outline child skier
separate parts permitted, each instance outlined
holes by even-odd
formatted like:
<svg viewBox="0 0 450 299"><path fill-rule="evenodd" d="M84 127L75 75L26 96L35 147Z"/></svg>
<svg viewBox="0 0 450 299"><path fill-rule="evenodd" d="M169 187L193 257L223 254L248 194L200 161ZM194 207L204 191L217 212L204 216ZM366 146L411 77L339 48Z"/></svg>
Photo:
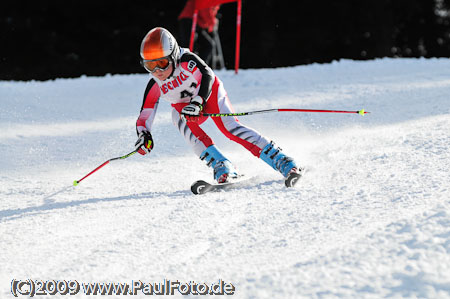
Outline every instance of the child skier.
<svg viewBox="0 0 450 299"><path fill-rule="evenodd" d="M180 48L175 39L169 31L160 27L156 27L147 33L141 44L140 52L142 65L152 76L146 87L143 102L136 126L139 137L135 145L138 152L144 156L152 150L154 144L151 133L152 125L160 98L169 101L173 107L172 120L194 152L202 160L206 161L207 165L213 168L214 178L218 183L224 183L238 177L238 173L232 163L221 153L212 140L199 126L208 118L201 113L232 113L233 109L222 83L209 66L205 64L203 60L186 48ZM286 179L286 186L291 187L296 182L302 171L291 158L287 156L271 141L262 136L256 131L240 123L236 117L212 117L219 130L231 140L240 144L257 157L261 159L283 175Z"/></svg>

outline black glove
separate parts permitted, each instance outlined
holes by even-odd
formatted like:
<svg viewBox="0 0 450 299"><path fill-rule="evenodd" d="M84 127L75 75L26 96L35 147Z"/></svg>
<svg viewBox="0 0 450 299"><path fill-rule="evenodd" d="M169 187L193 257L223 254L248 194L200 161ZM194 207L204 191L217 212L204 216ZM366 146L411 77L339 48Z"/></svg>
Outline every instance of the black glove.
<svg viewBox="0 0 450 299"><path fill-rule="evenodd" d="M202 115L201 111L203 110L203 99L199 96L195 96L195 97L191 99L190 104L186 105L181 111L181 118L186 121L193 122L197 122L200 120L200 116Z"/></svg>
<svg viewBox="0 0 450 299"><path fill-rule="evenodd" d="M151 133L147 131L143 131L139 134L137 142L136 140L135 147L138 153L142 155L144 155L148 153L152 150L154 145Z"/></svg>

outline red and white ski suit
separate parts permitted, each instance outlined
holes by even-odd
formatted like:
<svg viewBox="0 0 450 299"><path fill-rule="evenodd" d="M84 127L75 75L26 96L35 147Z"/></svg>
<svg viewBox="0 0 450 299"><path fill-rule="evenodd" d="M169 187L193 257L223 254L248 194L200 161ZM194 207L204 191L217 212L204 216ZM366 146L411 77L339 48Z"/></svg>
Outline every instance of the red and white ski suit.
<svg viewBox="0 0 450 299"><path fill-rule="evenodd" d="M206 64L198 56L187 49L181 48L181 56L180 63L176 65L172 74L168 79L161 81L152 76L146 88L140 114L136 124L138 134L144 130L151 131L157 108L160 99L167 100L173 106L172 121L196 154L200 156L207 147L214 144L211 138L199 126L206 121L207 117L202 116L198 123L181 120L180 112L190 101L196 95L201 96L205 102L203 112L208 113L229 113L234 112L222 82ZM230 139L242 145L254 155L259 158L262 149L270 142L253 129L241 124L236 117L214 117L213 120L221 132Z"/></svg>

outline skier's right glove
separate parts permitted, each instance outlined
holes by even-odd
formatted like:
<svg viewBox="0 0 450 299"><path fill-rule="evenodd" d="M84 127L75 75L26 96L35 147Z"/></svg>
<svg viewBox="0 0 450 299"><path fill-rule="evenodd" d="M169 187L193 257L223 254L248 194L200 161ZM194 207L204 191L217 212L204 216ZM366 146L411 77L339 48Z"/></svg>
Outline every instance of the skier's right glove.
<svg viewBox="0 0 450 299"><path fill-rule="evenodd" d="M144 155L148 153L152 150L154 145L151 133L147 131L142 131L139 135L137 140L135 144L136 149L139 154Z"/></svg>

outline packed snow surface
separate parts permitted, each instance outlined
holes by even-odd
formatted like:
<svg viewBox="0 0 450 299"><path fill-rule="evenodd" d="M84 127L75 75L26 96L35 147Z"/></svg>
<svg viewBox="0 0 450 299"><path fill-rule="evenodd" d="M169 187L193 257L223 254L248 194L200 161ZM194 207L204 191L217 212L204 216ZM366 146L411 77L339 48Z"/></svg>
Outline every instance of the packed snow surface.
<svg viewBox="0 0 450 299"><path fill-rule="evenodd" d="M155 147L149 156L136 155L109 163L75 187L71 184L109 159L127 154L133 150L136 139L135 124L149 75L141 74L23 82L0 81L0 298L12 298L11 288L13 280L99 282L131 283L139 280L144 283L161 283L166 280L209 285L221 281L234 285L234 298L374 298L387 297L450 298L450 59L381 59L361 62L344 60L330 64L259 70L217 71L224 84L236 112L276 108L360 110L372 112L363 116L355 114L307 113L278 112L239 117L241 121L273 141L308 170L295 189L285 189L281 175L240 146L221 135L210 119L204 128L242 173L255 177L253 181L238 189L198 196L191 194L190 185L197 179L212 180L212 170L196 157L171 122L169 102L161 102L153 131ZM87 298L82 287L77 295L64 297ZM171 298L181 297L177 291ZM134 298L145 297L142 292Z"/></svg>

